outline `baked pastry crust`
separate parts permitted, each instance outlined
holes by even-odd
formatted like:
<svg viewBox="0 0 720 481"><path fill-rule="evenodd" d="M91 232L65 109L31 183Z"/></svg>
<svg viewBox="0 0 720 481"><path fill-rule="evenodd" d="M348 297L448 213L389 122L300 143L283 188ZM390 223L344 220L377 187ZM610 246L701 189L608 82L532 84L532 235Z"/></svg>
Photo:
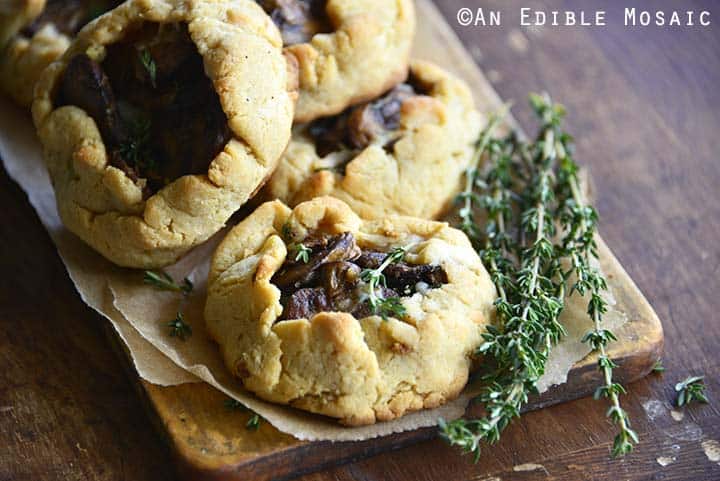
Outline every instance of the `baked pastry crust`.
<svg viewBox="0 0 720 481"><path fill-rule="evenodd" d="M0 50L19 31L28 24L41 13L45 5L45 0L10 0L0 4Z"/></svg>
<svg viewBox="0 0 720 481"><path fill-rule="evenodd" d="M346 165L344 174L321 168L328 162L318 154L314 140L308 133L308 125L295 126L290 144L277 170L262 193L263 200L279 199L291 206L318 196L330 195L344 201L363 218L380 218L393 214L406 215L424 218L436 218L447 210L459 189L463 173L472 159L474 143L484 120L474 106L472 95L465 83L436 66L425 61L415 61L410 65L413 82L421 84L427 94L410 98L402 103L397 140L389 150L382 145L372 144L358 153Z"/></svg>
<svg viewBox="0 0 720 481"><path fill-rule="evenodd" d="M62 56L70 44L71 40L68 36L58 31L51 23L44 26L30 38L19 36L13 37L3 53L3 57L0 61L0 87L18 104L24 107L29 107L33 99L33 91L37 81L46 67Z"/></svg>
<svg viewBox="0 0 720 481"><path fill-rule="evenodd" d="M295 115L295 122L307 122L319 117L337 114L350 105L373 98L404 78L407 72L410 51L415 28L415 14L412 0L328 0L325 8L334 32L315 34L310 42L286 47L286 51L297 59L300 93Z"/></svg>
<svg viewBox="0 0 720 481"><path fill-rule="evenodd" d="M216 250L210 268L205 316L209 333L219 344L226 364L233 374L241 378L246 388L264 399L336 418L346 425L361 425L393 419L413 410L436 407L456 397L467 383L472 351L481 343L481 334L492 315L496 289L465 234L443 223L397 216L375 221L362 221L344 202L324 196L299 205L292 211L279 201L265 203L231 231ZM294 241L300 241L313 232L333 234L351 232L361 248L385 248L415 243L406 257L410 263L442 265L450 281L437 288L401 299L408 315L402 320L372 316L358 320L348 313L322 312L310 318L275 322L281 314L280 291L270 280L285 260L288 251L281 235L290 231Z"/></svg>
<svg viewBox="0 0 720 481"><path fill-rule="evenodd" d="M70 39L50 25L45 26L30 39L17 34L21 29L30 23L41 13L45 5L45 0L15 0L5 7L0 13L0 50L3 54L0 58L0 88L12 97L14 101L23 106L29 106L32 102L34 86L42 71L52 62L59 58L69 45Z"/></svg>
<svg viewBox="0 0 720 481"><path fill-rule="evenodd" d="M258 190L273 170L289 139L296 93L282 51L280 33L259 6L250 0L131 0L91 23L82 30L62 58L47 68L38 83L33 108L33 115L55 190L59 213L66 226L112 262L122 266L148 268L170 264L195 245L204 241L223 227L228 218ZM212 82L228 121L233 137L212 161L206 175L187 175L176 179L147 199L143 199L141 184L132 180L121 170L109 164L106 149L95 121L83 110L74 106L53 107L52 95L67 64L76 54L85 53L96 61L104 57L106 45L120 40L128 26L141 21L161 23L186 22L191 38L203 60L205 73Z"/></svg>

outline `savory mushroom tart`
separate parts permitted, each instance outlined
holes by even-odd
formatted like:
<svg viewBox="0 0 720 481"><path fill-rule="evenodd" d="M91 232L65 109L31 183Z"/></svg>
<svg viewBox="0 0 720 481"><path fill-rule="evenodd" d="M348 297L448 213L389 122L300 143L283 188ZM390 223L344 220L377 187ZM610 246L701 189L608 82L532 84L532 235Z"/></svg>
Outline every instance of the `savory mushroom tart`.
<svg viewBox="0 0 720 481"><path fill-rule="evenodd" d="M472 159L473 145L482 126L482 118L475 108L470 90L462 81L428 62L414 61L411 66L410 75L406 81L374 100L348 109L338 115L294 127L292 139L276 171L262 194L261 199L279 199L291 206L321 195L331 195L348 203L354 211L364 218L380 218L387 215L396 214L435 219L447 210L459 188L463 174Z"/></svg>
<svg viewBox="0 0 720 481"><path fill-rule="evenodd" d="M415 27L414 6L412 0L257 0L280 29L287 52L297 59L300 93L295 115L296 122L307 122L322 116L337 114L350 105L368 100L385 91L406 76L411 45Z"/></svg>
<svg viewBox="0 0 720 481"><path fill-rule="evenodd" d="M95 18L119 5L122 0L15 0L7 12L0 14L0 47L5 47L0 60L0 87L20 105L28 106L32 103L34 87L43 70L62 55L74 37L81 28Z"/></svg>
<svg viewBox="0 0 720 481"><path fill-rule="evenodd" d="M481 343L481 333L491 320L496 289L466 235L444 223L394 215L381 220L363 221L342 201L326 196L302 203L292 210L279 201L265 203L230 231L215 252L210 268L205 316L207 328L220 347L227 367L249 390L264 399L336 418L346 425L362 425L396 418L410 411L436 407L456 397L467 382L473 350Z"/></svg>
<svg viewBox="0 0 720 481"><path fill-rule="evenodd" d="M173 262L185 252L214 234L267 181L290 137L296 83L288 72L279 31L256 3L249 0L130 0L82 29L64 56L47 68L37 85L33 115L55 190L59 213L66 226L112 262L127 267L159 267Z"/></svg>

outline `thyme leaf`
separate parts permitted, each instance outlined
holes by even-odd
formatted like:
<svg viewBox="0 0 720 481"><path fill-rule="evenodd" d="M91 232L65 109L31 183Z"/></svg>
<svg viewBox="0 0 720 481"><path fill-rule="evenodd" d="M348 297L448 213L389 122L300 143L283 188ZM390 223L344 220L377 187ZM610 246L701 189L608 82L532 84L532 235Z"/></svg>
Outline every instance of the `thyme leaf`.
<svg viewBox="0 0 720 481"><path fill-rule="evenodd" d="M607 310L607 302L602 294L607 288L607 282L596 266L599 262L595 238L597 229L598 215L594 208L586 204L580 185L578 174L579 169L572 156L572 148L570 136L561 131L559 119L564 116L564 108L552 103L547 95L533 98L533 106L540 115L548 115L559 120L551 122L553 132L554 150L558 153L557 196L561 200L557 214L558 221L565 233L562 242L562 256L570 262L570 268L564 274L567 281L574 280L570 288L570 295L576 292L584 296L589 293L587 313L593 322L593 329L586 334L582 341L589 344L594 352L598 353L598 368L603 376L603 384L596 390L595 398L605 397L609 399L610 407L607 412L607 416L618 425L619 431L615 438L611 452L613 457L622 456L632 451L634 443L638 442L637 434L630 428L630 422L627 413L620 406L619 395L627 393L622 385L613 381L612 370L618 366L607 355L607 347L610 342L618 340L612 332L602 328L602 319Z"/></svg>
<svg viewBox="0 0 720 481"><path fill-rule="evenodd" d="M246 411L251 414L246 424L246 429L252 431L258 431L262 417L242 404L242 403L232 398L228 398L224 404L226 409Z"/></svg>
<svg viewBox="0 0 720 481"><path fill-rule="evenodd" d="M676 384L675 391L679 393L676 402L677 407L681 407L695 401L703 403L708 403L709 401L705 392L706 386L704 383L704 376L691 376Z"/></svg>
<svg viewBox="0 0 720 481"><path fill-rule="evenodd" d="M657 373L661 373L665 371L666 370L664 366L663 367L663 363L662 359L658 359L655 363L652 368L652 372Z"/></svg>
<svg viewBox="0 0 720 481"><path fill-rule="evenodd" d="M261 418L258 414L254 413L253 413L248 420L246 424L246 429L253 431L257 431L259 429Z"/></svg>
<svg viewBox="0 0 720 481"><path fill-rule="evenodd" d="M130 134L126 140L119 145L119 152L123 160L131 166L150 171L155 169L156 165L155 159L153 158L150 146L151 123L148 119L140 118L127 123Z"/></svg>
<svg viewBox="0 0 720 481"><path fill-rule="evenodd" d="M157 271L145 270L143 278L143 282L148 285L150 285L160 290L179 292L187 296L193 289L193 284L187 277L183 279L182 283L178 284L169 274L162 270Z"/></svg>
<svg viewBox="0 0 720 481"><path fill-rule="evenodd" d="M190 325L186 323L181 312L178 312L175 319L174 319L167 324L170 329L170 337L177 337L181 340L184 341L192 335L192 329Z"/></svg>
<svg viewBox="0 0 720 481"><path fill-rule="evenodd" d="M383 320L387 320L391 317L402 318L408 313L400 298L394 296L385 298L379 299L375 311Z"/></svg>
<svg viewBox="0 0 720 481"><path fill-rule="evenodd" d="M310 259L312 253L312 249L308 248L308 247L301 243L290 244L289 249L296 254L294 258L296 262L302 261L304 263L308 263Z"/></svg>

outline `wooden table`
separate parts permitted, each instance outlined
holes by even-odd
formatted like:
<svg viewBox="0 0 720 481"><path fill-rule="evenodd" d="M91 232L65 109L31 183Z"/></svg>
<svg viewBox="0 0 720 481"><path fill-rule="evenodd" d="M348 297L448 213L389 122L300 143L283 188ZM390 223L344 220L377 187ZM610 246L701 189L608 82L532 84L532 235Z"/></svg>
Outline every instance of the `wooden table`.
<svg viewBox="0 0 720 481"><path fill-rule="evenodd" d="M482 7L502 10L503 27L461 27L454 21L458 8L481 4L476 0L442 0L439 5L504 99L516 99L516 115L527 130L532 131L531 117L524 103L527 92L545 89L568 107L570 129L578 141L577 159L592 168L601 219L601 233L664 321L666 339L665 372L629 386L630 394L622 399L642 440L634 454L615 462L608 455L614 428L604 419L605 403L586 399L528 414L506 431L500 444L485 450L481 464L474 465L437 440L302 478L306 480L514 480L537 479L580 480L715 480L720 478L720 466L707 458L701 443L720 439L720 325L715 318L720 302L720 26L666 30L656 27L633 30L622 26L622 6L602 7L592 1L545 1L546 8L607 8L607 27L519 29L519 7L539 5L521 0L485 0ZM78 298L53 247L21 190L0 172L0 265L4 274L0 280L0 480L175 480L171 457L148 420L133 387L104 337L101 321ZM673 385L689 374L706 374L711 405L695 405L682 411L683 420L674 420L669 408L675 396ZM682 9L710 9L714 23L720 22L720 6L711 2L683 2ZM652 2L655 8L672 8L676 1Z"/></svg>

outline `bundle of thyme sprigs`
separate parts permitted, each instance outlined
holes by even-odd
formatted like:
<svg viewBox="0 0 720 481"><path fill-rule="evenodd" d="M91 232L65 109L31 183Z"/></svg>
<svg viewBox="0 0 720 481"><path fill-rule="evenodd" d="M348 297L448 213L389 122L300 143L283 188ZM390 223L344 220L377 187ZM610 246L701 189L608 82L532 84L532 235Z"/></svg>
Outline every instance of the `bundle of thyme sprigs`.
<svg viewBox="0 0 720 481"><path fill-rule="evenodd" d="M606 345L616 337L600 325L607 306L601 294L608 286L596 266L597 248L594 240L597 218L597 212L586 203L581 192L577 165L572 157L571 138L560 129L565 110L546 95L531 95L530 102L540 121L540 130L534 141L524 142L516 132L497 139L493 135L503 116L493 116L477 142L474 159L466 174L466 186L458 199L461 204L459 226L475 243L498 291L496 321L483 336L484 341L477 353L484 356L487 369L482 378L485 388L477 400L485 406L485 417L481 419L440 422L441 434L446 440L479 458L482 442L493 444L498 441L503 430L527 402L529 394L537 392L536 383L543 374L550 350L566 333L559 320L567 293L589 294L588 313L595 326L584 338L598 354L598 366L605 380L595 395L609 398L611 405L607 415L620 427L613 448L613 455L621 455L630 451L637 437L618 401L624 387L612 381L612 370L615 366L606 353ZM483 221L476 220L475 209L482 211ZM483 159L486 167L479 170Z"/></svg>

